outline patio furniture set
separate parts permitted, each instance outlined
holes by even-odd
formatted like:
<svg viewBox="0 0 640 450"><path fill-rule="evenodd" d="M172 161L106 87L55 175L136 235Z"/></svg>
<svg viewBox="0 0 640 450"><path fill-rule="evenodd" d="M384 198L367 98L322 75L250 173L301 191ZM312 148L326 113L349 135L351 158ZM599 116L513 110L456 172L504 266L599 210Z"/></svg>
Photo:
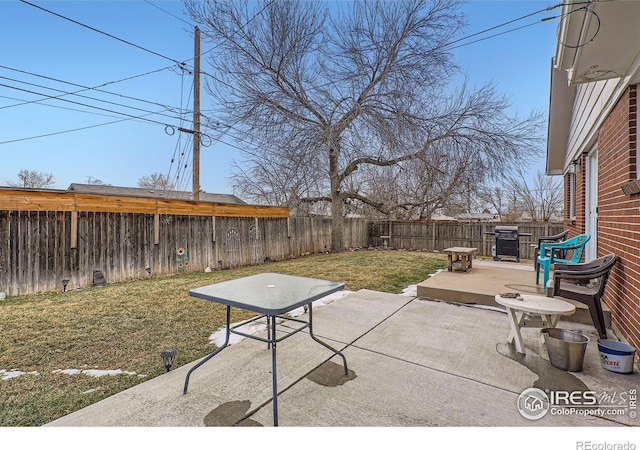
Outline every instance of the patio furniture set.
<svg viewBox="0 0 640 450"><path fill-rule="evenodd" d="M585 245L590 239L590 234L581 234L566 240L567 231L556 235L540 238L537 247L537 254L534 262L536 273L536 284L540 284L540 271L543 271L543 286L547 288L547 297L525 295L512 299L509 294L497 294L495 300L506 308L511 328L508 343L514 342L516 352L525 353L520 330L524 326L540 326L540 323L531 323L524 319L531 314L542 316L542 327L554 328L562 315L569 315L575 313L575 307L570 303L554 297L574 300L587 305L594 325L601 339L607 339L607 333L601 301L609 275L617 259L616 254L609 254L591 261L581 263ZM554 268L553 280L550 281L551 266Z"/></svg>
<svg viewBox="0 0 640 450"><path fill-rule="evenodd" d="M344 283L310 278L270 273L265 273L191 289L189 295L226 306L226 334L224 344L191 368L185 378L183 393L187 393L190 377L193 372L225 348L229 343L230 334L236 334L266 343L272 354L272 400L274 425L278 426L278 402L276 349L279 342L307 328L311 338L342 358L345 375L349 374L346 359L342 353L316 337L313 333L312 302L344 288ZM564 241L565 233L540 239L536 261L536 284L539 284L539 273L542 268L545 286L548 281L551 266L555 265L553 291L548 294L572 299L587 304L600 337L606 339L606 329L600 302L609 273L616 260L616 256L612 254L586 263L580 263L584 246L589 239L589 235L580 235ZM495 301L506 308L510 326L509 343L514 343L516 352L525 353L521 332L522 327L530 326L554 328L561 317L575 313L575 306L563 300L536 295L505 293L495 295ZM453 247L443 250L448 256L447 270L453 272L455 263L464 272L472 268L472 260L477 248ZM244 324L266 318L267 328L266 337L246 334L239 330ZM231 307L245 309L260 315L233 327L231 323ZM297 328L291 328L285 333L278 336L275 322L280 317L297 324ZM303 305L308 313L308 321L281 316ZM540 316L541 320L531 320L531 315Z"/></svg>
<svg viewBox="0 0 640 450"><path fill-rule="evenodd" d="M516 352L525 353L520 329L525 326L535 326L554 327L562 315L569 315L575 313L575 307L570 303L554 297L574 300L587 305L593 322L601 339L608 338L601 301L610 272L618 258L612 253L585 263L581 262L585 246L590 239L590 234L582 234L566 239L570 231L566 230L559 234L541 237L538 241L534 263L536 274L536 285L540 285L540 272L542 272L543 287L547 288L547 297L536 295L513 295L509 293L496 295L495 301L506 308L511 328L508 343L515 342ZM472 267L473 255L478 249L467 247L452 247L442 251L448 255L447 270L451 272L458 266L460 270L465 272ZM496 229L496 242L507 232L511 233L510 239L516 242L516 230L501 230ZM542 321L529 321L531 315L540 316ZM519 253L512 252L518 262ZM553 278L550 282L552 266L554 270Z"/></svg>

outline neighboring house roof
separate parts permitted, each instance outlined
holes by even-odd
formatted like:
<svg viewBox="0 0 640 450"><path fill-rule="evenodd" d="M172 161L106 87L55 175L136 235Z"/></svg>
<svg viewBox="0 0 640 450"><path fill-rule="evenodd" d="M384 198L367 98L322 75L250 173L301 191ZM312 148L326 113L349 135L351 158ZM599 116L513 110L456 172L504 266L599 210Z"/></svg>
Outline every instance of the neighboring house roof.
<svg viewBox="0 0 640 450"><path fill-rule="evenodd" d="M465 220L486 221L491 221L496 219L497 215L489 213L465 213L455 216L459 220Z"/></svg>
<svg viewBox="0 0 640 450"><path fill-rule="evenodd" d="M154 198L159 198L177 200L193 200L193 192L179 191L157 190L142 188L118 187L117 186L99 185L84 184L72 183L67 190L82 193L104 195L113 195L131 197ZM218 194L201 192L199 195L199 201L214 203L233 204L245 205L246 203L234 195L228 194Z"/></svg>
<svg viewBox="0 0 640 450"><path fill-rule="evenodd" d="M553 223L561 223L564 221L564 217L560 214L552 213L549 218L548 222Z"/></svg>
<svg viewBox="0 0 640 450"><path fill-rule="evenodd" d="M448 216L440 214L434 214L433 216L432 214L431 220L436 221L456 221L457 219L451 216Z"/></svg>

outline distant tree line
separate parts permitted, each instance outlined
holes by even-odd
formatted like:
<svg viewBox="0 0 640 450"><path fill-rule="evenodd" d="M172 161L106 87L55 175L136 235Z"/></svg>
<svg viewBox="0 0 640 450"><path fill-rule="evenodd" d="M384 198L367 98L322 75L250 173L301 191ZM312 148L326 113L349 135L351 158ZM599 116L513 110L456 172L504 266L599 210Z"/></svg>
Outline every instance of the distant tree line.
<svg viewBox="0 0 640 450"><path fill-rule="evenodd" d="M11 187L44 189L51 188L55 185L55 179L53 174L35 170L22 169L18 172L17 179L19 181L6 180L6 184ZM174 190L175 184L171 182L168 176L157 172L150 175L140 177L137 181L138 187L143 188L161 190ZM92 176L86 177L86 184L97 185L110 185Z"/></svg>
<svg viewBox="0 0 640 450"><path fill-rule="evenodd" d="M538 172L532 182L528 182L526 174L521 170L517 176L509 176L499 185L489 186L472 179L464 181L461 188L451 192L449 196L443 196L437 209L426 209L425 205L397 210L391 214L383 214L360 204L346 203L346 213L360 215L373 218L398 219L421 219L430 218L437 213L450 216L454 216L464 213L475 213L482 212L496 214L500 219L513 220L521 213L525 213L534 221L548 221L554 216L561 216L563 211L562 178L545 176L543 172ZM18 181L7 181L7 185L20 188L37 188L42 189L51 188L55 183L53 174L23 169L18 172ZM143 176L138 179L138 187L156 190L171 190L175 188L166 175L153 173L148 176ZM109 185L101 180L91 176L86 179L86 184L101 185ZM298 215L308 215L312 210L299 208L291 213ZM259 196L251 199L260 204L265 204L264 199Z"/></svg>

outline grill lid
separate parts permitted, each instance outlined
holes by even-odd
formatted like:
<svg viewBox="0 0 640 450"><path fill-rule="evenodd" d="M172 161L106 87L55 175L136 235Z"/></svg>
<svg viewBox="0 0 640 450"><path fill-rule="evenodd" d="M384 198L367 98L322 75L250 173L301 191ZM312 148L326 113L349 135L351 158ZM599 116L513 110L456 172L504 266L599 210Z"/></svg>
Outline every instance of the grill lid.
<svg viewBox="0 0 640 450"><path fill-rule="evenodd" d="M496 227L495 225L495 233L517 233L518 231L518 226L517 226L516 226L497 225Z"/></svg>

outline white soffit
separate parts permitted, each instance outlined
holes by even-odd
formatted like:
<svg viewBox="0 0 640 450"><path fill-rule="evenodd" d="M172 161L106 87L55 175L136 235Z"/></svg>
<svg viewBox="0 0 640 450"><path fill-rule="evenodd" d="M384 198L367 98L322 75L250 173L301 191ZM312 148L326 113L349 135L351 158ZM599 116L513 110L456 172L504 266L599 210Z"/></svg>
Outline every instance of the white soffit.
<svg viewBox="0 0 640 450"><path fill-rule="evenodd" d="M598 0L585 5L581 2L563 7L558 30L558 40L556 52L556 68L569 72L569 83L576 84L626 76L640 53L640 0Z"/></svg>

